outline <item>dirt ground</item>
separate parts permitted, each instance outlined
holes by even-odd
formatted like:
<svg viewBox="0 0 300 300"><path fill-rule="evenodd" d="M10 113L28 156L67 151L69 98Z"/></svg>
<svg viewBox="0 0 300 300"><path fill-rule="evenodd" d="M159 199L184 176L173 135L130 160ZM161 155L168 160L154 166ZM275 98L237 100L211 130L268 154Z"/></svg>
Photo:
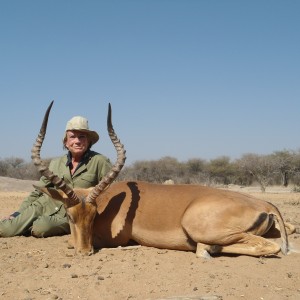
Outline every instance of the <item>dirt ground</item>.
<svg viewBox="0 0 300 300"><path fill-rule="evenodd" d="M300 299L300 236L299 232L300 222L300 193L292 193L289 189L269 188L265 194L261 194L257 188L242 189L238 187L228 187L244 193L249 193L263 199L270 201L278 206L286 220L297 226L297 233L290 236L290 243L294 251L287 256L259 257L221 255L209 260L198 259L193 252L176 251L144 247L129 249L120 248L114 249L103 249L89 257L74 256L74 250L67 247L68 236L39 239L27 237L0 238L0 299L18 299L22 300L41 299L117 299L197 299L208 300L223 299L227 300L238 299L280 300L285 299L293 300ZM32 182L0 177L0 215L4 216L16 210L23 199L32 188Z"/></svg>

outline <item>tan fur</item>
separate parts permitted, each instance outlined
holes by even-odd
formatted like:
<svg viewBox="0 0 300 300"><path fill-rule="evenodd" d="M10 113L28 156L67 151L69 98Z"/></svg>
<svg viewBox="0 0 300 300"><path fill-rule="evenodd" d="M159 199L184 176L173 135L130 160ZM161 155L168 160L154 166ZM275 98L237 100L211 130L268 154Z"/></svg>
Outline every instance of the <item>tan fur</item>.
<svg viewBox="0 0 300 300"><path fill-rule="evenodd" d="M282 241L282 250L285 255L288 251L287 233L280 213L276 207L269 203L243 194L196 185L175 185L153 184L145 182L134 181L114 183L97 198L95 204L90 203L80 204L66 210L74 222L70 222L72 237L75 249L80 253L89 254L93 253L93 248L125 246L132 243L159 248L196 251L197 256L206 257L214 253L232 253L256 256L277 254L280 250L280 246L276 243L261 237L274 227L274 220L278 220ZM62 201L66 196L62 193L58 196L53 194L50 189L44 191ZM81 198L83 195L87 196L89 191L75 189L76 194ZM289 232L294 232L294 227L288 223Z"/></svg>

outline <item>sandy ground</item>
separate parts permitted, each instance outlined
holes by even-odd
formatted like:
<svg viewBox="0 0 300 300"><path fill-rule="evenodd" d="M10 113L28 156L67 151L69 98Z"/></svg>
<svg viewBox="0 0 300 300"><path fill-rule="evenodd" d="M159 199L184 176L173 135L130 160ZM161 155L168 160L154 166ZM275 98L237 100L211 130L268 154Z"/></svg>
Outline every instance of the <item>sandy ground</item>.
<svg viewBox="0 0 300 300"><path fill-rule="evenodd" d="M292 193L287 189L269 188L265 194L261 194L257 188L243 189L236 187L230 187L256 196L271 201L279 207L285 219L297 226L297 233L290 236L290 242L295 252L286 256L280 255L269 258L262 257L258 258L245 256L218 256L209 260L197 259L193 252L176 251L142 247L131 249L103 249L92 256L86 257L74 256L74 250L67 248L68 236L39 239L27 237L0 238L0 299L19 299L23 300L40 299L179 299L200 299L204 300L225 299L266 299L279 300L286 299L293 300L300 299L300 253L295 251L300 249L300 193ZM14 211L32 188L32 182L0 177L0 214L5 215Z"/></svg>

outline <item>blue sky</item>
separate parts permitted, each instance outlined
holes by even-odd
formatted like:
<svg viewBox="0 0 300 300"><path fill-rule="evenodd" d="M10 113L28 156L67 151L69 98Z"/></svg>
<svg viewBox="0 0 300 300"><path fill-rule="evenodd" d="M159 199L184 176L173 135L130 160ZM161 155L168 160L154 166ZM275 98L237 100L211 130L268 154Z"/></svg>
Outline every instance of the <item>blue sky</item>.
<svg viewBox="0 0 300 300"><path fill-rule="evenodd" d="M1 101L0 124L2 131L0 158L20 157L30 162L30 152L40 127L44 112L51 100L55 101L50 117L46 139L42 151L42 156L48 158L63 154L61 141L66 123L74 114L88 117L91 129L98 131L102 139L92 149L107 155L113 162L116 156L106 132L106 117L108 101L112 104L114 128L127 150L127 164L140 160L158 159L165 156L171 156L183 161L193 158L213 159L225 155L235 159L246 153L268 154L280 150L298 150L300 146L300 73L300 1L294 0L270 1L210 0L132 0L82 1L72 0L32 1L0 1L0 97Z"/></svg>

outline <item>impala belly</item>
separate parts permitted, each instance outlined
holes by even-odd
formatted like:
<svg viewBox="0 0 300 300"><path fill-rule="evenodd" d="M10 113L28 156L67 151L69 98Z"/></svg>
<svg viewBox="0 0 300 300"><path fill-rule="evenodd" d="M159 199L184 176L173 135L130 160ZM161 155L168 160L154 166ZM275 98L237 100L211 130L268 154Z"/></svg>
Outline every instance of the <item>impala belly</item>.
<svg viewBox="0 0 300 300"><path fill-rule="evenodd" d="M179 229L169 230L152 230L144 228L134 226L134 229L132 233L132 239L137 243L141 245L154 247L158 248L162 248L178 250L193 250L197 248L194 242L190 240L183 230Z"/></svg>

